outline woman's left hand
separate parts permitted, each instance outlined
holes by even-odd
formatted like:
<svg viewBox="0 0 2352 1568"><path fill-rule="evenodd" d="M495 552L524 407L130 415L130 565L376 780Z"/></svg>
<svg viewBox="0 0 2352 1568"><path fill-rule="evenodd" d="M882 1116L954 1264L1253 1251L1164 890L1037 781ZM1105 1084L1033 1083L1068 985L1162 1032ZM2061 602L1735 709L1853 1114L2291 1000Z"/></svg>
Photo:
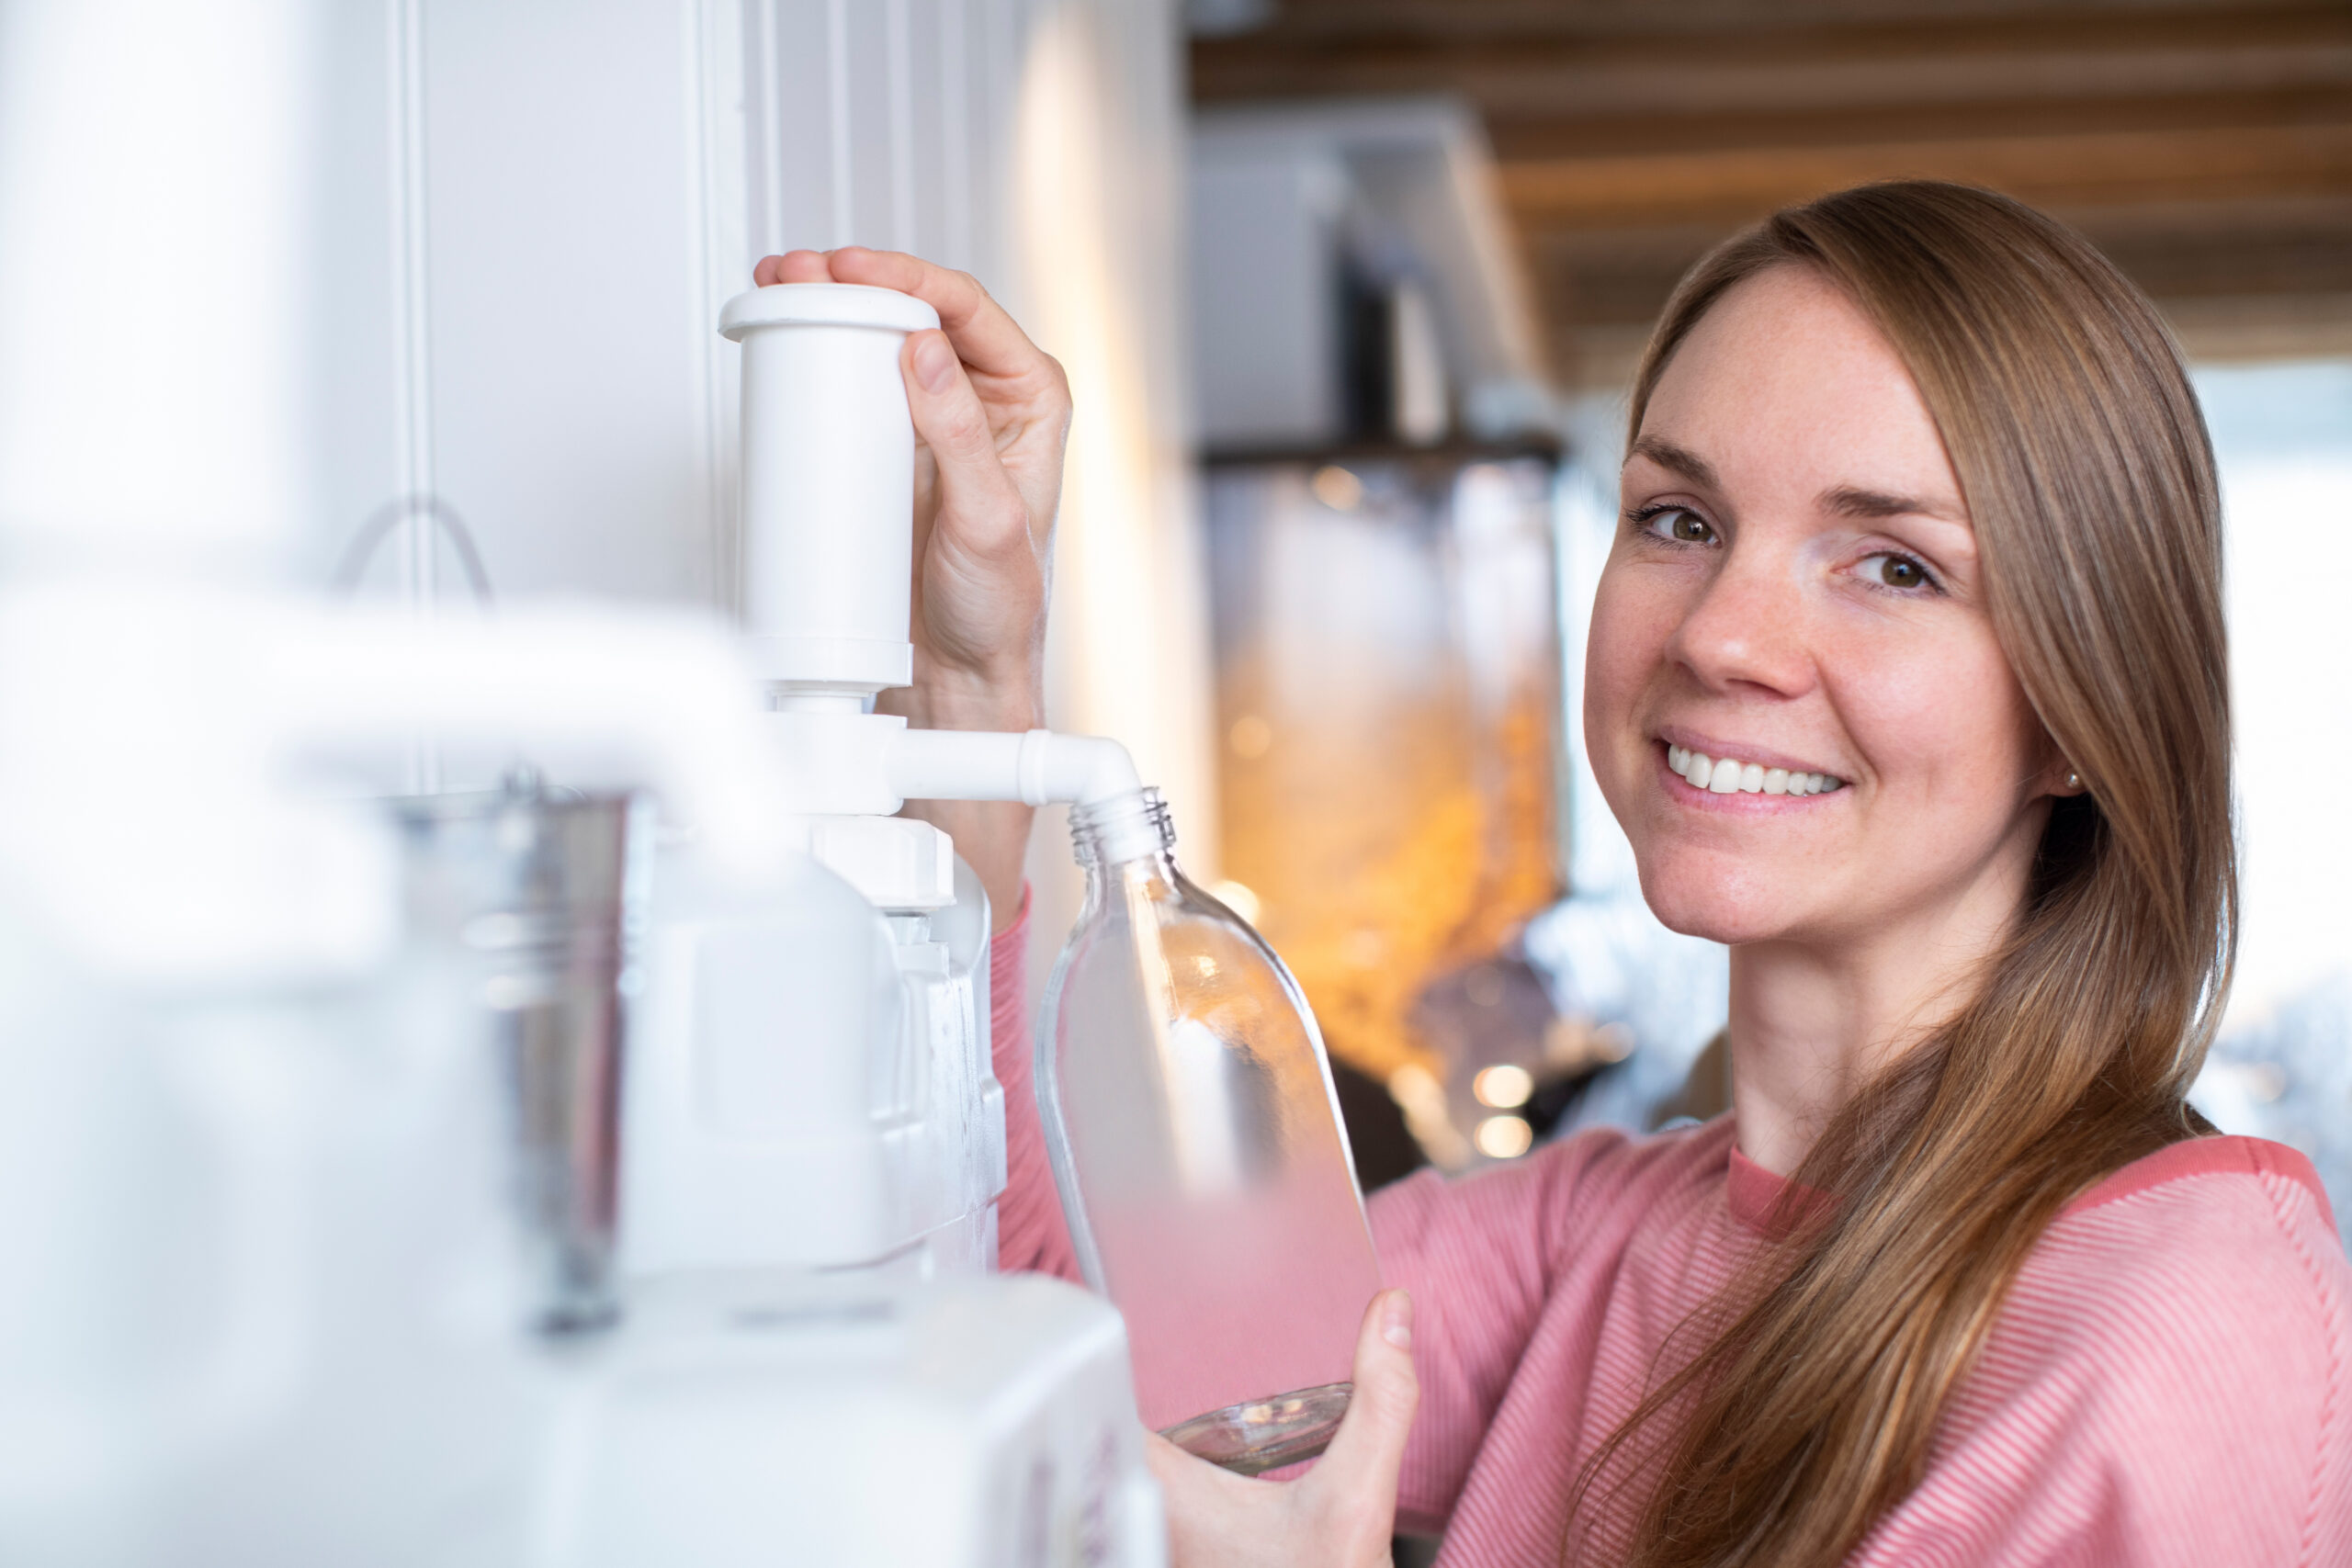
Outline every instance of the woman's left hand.
<svg viewBox="0 0 2352 1568"><path fill-rule="evenodd" d="M1353 1360L1354 1394L1330 1448L1303 1478L1279 1483L1240 1477L1189 1454L1155 1434L1148 1435L1148 1457L1165 1495L1170 1529L1171 1568L1369 1568L1390 1563L1400 1466L1419 1393L1410 1354L1411 1303L1404 1290L1390 1290L1375 1297L1365 1314Z"/></svg>

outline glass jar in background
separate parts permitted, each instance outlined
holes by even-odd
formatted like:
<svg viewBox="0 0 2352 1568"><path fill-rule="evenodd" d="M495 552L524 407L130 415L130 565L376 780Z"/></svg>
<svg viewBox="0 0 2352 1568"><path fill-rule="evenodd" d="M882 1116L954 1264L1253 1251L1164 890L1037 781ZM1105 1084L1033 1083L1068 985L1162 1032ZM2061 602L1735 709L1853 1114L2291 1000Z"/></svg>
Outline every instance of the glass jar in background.
<svg viewBox="0 0 2352 1568"><path fill-rule="evenodd" d="M1457 1169L1488 1152L1474 1136L1487 1111L1472 1098L1471 1081L1489 1058L1419 1024L1421 998L1434 982L1497 962L1524 921L1553 904L1562 887L1560 640L1554 537L1555 459L1549 451L1440 447L1229 457L1212 461L1204 473L1219 730L1222 874L1249 891L1233 894L1295 970L1336 1058L1387 1085L1425 1154ZM1499 1017L1465 1020L1474 1043L1507 1032Z"/></svg>
<svg viewBox="0 0 2352 1568"><path fill-rule="evenodd" d="M1142 1418L1192 1451L1248 1474L1319 1454L1345 1409L1355 1335L1380 1278L1320 1038L1296 984L1257 932L1176 869L1169 814L1153 789L1071 811L1072 835L1088 879L1085 906L1048 983L1038 1041L1037 1086L1046 1140L1073 1240L1085 1275L1125 1316Z"/></svg>

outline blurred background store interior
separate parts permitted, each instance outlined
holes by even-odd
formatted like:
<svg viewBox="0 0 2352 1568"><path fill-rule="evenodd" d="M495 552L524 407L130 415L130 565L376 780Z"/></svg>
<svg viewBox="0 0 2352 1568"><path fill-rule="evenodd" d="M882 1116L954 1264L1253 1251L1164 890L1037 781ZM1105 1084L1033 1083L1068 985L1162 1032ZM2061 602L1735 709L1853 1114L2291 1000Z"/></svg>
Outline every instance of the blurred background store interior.
<svg viewBox="0 0 2352 1568"><path fill-rule="evenodd" d="M736 592L726 351L707 324L761 253L854 243L911 250L975 273L1068 368L1078 402L1058 544L1048 699L1056 728L1121 736L1174 804L1187 867L1263 928L1298 972L1328 1033L1368 1185L1425 1162L1469 1169L1594 1121L1648 1127L1720 1108L1724 953L1657 927L1581 760L1575 710L1586 604L1612 526L1624 381L1673 281L1711 244L1779 206L1873 177L1946 176L2004 189L2080 226L2158 300L2194 361L2225 476L2245 892L2243 953L2226 1031L2199 1098L2218 1122L2304 1147L2352 1219L2352 821L2330 793L2352 773L2340 641L2352 522L2352 6L2197 0L725 0L571 7L395 3L333 40L370 85L324 107L339 155L379 143L388 189L339 193L337 274L397 328L340 344L350 397L327 431L393 430L390 447L338 449L339 525L312 542L322 579L385 490L435 497L464 523L500 592L562 590L731 607ZM417 520L366 570L369 591L421 598L466 591L445 532ZM1080 894L1056 821L1033 853L1036 963L1048 964ZM743 144L707 106L749 84ZM749 232L709 191L719 178L747 185ZM551 342L554 321L602 323L591 342Z"/></svg>
<svg viewBox="0 0 2352 1568"><path fill-rule="evenodd" d="M2352 823L2312 802L2312 784L2352 774L2335 626L2352 573L2336 543L2352 522L2352 11L2342 6L1912 0L1193 0L1192 25L1193 333L1213 578L1250 570L1267 593L1283 580L1241 555L1227 495L1252 434L1234 415L1281 378L1262 364L1275 333L1227 298L1281 251L1264 187L1283 138L1336 148L1342 318L1363 333L1363 292L1390 292L1389 354L1353 356L1354 423L1320 439L1433 450L1557 442L1550 527L1559 581L1553 714L1565 902L1535 911L1537 840L1505 829L1515 796L1490 786L1481 830L1450 826L1443 785L1365 771L1317 735L1334 722L1330 686L1267 732L1225 617L1217 630L1226 863L1234 877L1268 876L1315 915L1269 908L1266 926L1299 966L1341 1060L1383 1073L1432 1158L1478 1161L1593 1119L1652 1125L1722 1103L1716 1065L1692 1056L1721 1020L1722 953L1660 931L1639 905L1627 856L1581 762L1572 716L1584 606L1611 526L1625 387L1651 322L1680 273L1713 243L1779 206L1869 178L1939 175L2003 189L2078 225L2158 300L2196 365L2226 485L2245 899L2244 946L2226 1033L2199 1098L2222 1125L2295 1142L2320 1159L2344 1211L2352 1195L2352 928L2339 894L2352 870ZM1380 653L1414 636L1394 611L1387 640L1349 622L1385 590L1377 558L1332 538L1284 614L1364 638L1363 652L1326 656L1392 696L1386 730L1440 745ZM1455 650L1467 670L1510 620L1471 581L1494 550L1457 494L1449 539ZM1414 118L1458 119L1417 133L1464 166L1450 228L1408 186ZM1328 840L1378 815L1364 793L1412 791L1414 807L1353 841L1353 865L1293 866L1302 837ZM1470 717L1454 741L1498 778L1514 744L1509 720L1449 693L1434 708ZM1442 343L1442 398L1409 387L1410 337L1429 316ZM1314 783L1271 792L1262 777L1286 744L1320 750ZM1486 247L1493 283L1465 288L1458 253ZM1292 505L1308 513L1355 494L1334 480ZM1397 459L1371 451L1334 466L1385 476ZM1471 879L1459 845L1476 841L1492 863ZM1439 934L1436 908L1459 889L1467 904Z"/></svg>

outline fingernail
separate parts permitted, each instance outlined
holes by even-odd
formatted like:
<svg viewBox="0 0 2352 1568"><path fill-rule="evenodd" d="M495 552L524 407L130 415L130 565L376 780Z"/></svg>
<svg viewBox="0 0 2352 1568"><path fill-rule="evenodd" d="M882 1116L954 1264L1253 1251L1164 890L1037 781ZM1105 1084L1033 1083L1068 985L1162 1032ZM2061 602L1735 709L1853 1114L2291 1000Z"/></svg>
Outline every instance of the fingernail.
<svg viewBox="0 0 2352 1568"><path fill-rule="evenodd" d="M1409 1295L1401 1290L1394 1292L1385 1311L1382 1336L1388 1343L1401 1349L1409 1349L1411 1343L1411 1325L1412 1309Z"/></svg>
<svg viewBox="0 0 2352 1568"><path fill-rule="evenodd" d="M935 392L944 390L950 383L956 357L943 335L932 334L920 343L915 351L915 368L919 378L926 388Z"/></svg>

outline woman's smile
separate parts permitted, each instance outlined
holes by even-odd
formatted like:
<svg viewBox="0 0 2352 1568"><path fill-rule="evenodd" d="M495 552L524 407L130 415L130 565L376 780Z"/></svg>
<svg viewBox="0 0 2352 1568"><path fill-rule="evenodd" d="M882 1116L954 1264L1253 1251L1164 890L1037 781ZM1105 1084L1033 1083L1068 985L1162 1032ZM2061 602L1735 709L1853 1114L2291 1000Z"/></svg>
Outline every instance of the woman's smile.
<svg viewBox="0 0 2352 1568"><path fill-rule="evenodd" d="M1668 794L1691 805L1730 805L1720 797L1759 797L1775 805L1798 802L1844 789L1849 782L1834 772L1763 745L1717 739L1669 726L1657 739L1670 780Z"/></svg>

